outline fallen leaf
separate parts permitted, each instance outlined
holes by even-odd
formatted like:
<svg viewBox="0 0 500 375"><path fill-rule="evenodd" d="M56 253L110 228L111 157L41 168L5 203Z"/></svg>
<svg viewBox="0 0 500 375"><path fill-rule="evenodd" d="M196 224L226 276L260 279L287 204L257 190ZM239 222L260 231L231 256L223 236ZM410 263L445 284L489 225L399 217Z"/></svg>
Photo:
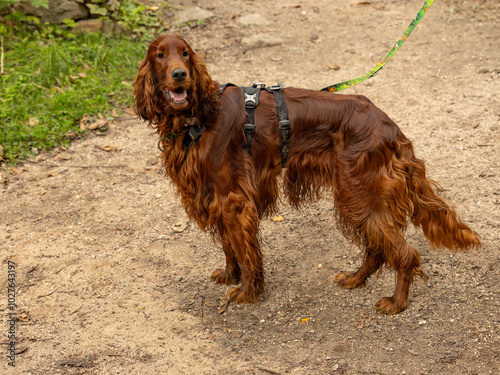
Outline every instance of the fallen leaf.
<svg viewBox="0 0 500 375"><path fill-rule="evenodd" d="M89 130L94 130L105 127L108 123L108 121L102 118L101 120L101 118L88 125L87 128Z"/></svg>
<svg viewBox="0 0 500 375"><path fill-rule="evenodd" d="M133 107L129 107L125 109L125 112L132 115L136 115L136 113Z"/></svg>
<svg viewBox="0 0 500 375"><path fill-rule="evenodd" d="M310 319L308 318L305 318L301 319L302 324L303 323L305 323L309 322Z"/></svg>
<svg viewBox="0 0 500 375"><path fill-rule="evenodd" d="M328 68L332 70L335 70L336 71L340 69L340 66L338 65L332 65L328 64Z"/></svg>
<svg viewBox="0 0 500 375"><path fill-rule="evenodd" d="M99 148L104 151L108 152L112 152L117 151L117 147L112 145L108 145L106 146L96 146Z"/></svg>
<svg viewBox="0 0 500 375"><path fill-rule="evenodd" d="M46 191L43 191L39 194L42 196L46 194Z"/></svg>
<svg viewBox="0 0 500 375"><path fill-rule="evenodd" d="M54 86L54 90L60 93L64 94L65 92L63 89L57 86Z"/></svg>
<svg viewBox="0 0 500 375"><path fill-rule="evenodd" d="M81 77L78 75L70 75L69 78L70 76L70 81L73 83L79 78Z"/></svg>
<svg viewBox="0 0 500 375"><path fill-rule="evenodd" d="M58 175L60 173L56 171L50 171L47 175L47 177L53 177Z"/></svg>
<svg viewBox="0 0 500 375"><path fill-rule="evenodd" d="M230 301L229 300L225 300L227 301L224 301L221 307L218 311L219 314L223 314L226 310L228 306ZM227 328L225 327L222 329L226 331L223 332L227 332Z"/></svg>
<svg viewBox="0 0 500 375"><path fill-rule="evenodd" d="M66 134L66 138L67 137L71 139L73 139L77 137L77 134L76 133L72 131L68 131Z"/></svg>
<svg viewBox="0 0 500 375"><path fill-rule="evenodd" d="M90 116L88 115L84 115L80 121L80 130L82 130L82 131L87 129L87 126L88 120Z"/></svg>
<svg viewBox="0 0 500 375"><path fill-rule="evenodd" d="M122 84L126 86L130 86L129 87L133 85L129 82L127 81L121 81Z"/></svg>
<svg viewBox="0 0 500 375"><path fill-rule="evenodd" d="M23 311L18 314L18 320L22 322L25 322L29 320L29 318L26 312Z"/></svg>
<svg viewBox="0 0 500 375"><path fill-rule="evenodd" d="M275 216L271 217L271 221L276 222L283 222L284 218L280 215Z"/></svg>
<svg viewBox="0 0 500 375"><path fill-rule="evenodd" d="M38 125L39 121L38 119L39 118L33 117L29 119L29 125L30 127L34 127L34 126Z"/></svg>

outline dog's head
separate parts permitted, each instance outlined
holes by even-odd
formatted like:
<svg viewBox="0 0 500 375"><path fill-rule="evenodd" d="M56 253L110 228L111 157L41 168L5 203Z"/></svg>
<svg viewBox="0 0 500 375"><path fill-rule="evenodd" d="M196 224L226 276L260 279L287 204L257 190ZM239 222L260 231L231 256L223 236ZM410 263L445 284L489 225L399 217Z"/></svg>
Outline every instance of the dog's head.
<svg viewBox="0 0 500 375"><path fill-rule="evenodd" d="M152 42L148 49L146 57L142 62L134 85L135 105L136 113L142 118L154 124L160 123L163 116L167 114L174 115L197 116L198 108L204 104L203 102L209 95L213 95L213 83L202 60L192 49L186 41L178 36L167 35L159 38Z"/></svg>

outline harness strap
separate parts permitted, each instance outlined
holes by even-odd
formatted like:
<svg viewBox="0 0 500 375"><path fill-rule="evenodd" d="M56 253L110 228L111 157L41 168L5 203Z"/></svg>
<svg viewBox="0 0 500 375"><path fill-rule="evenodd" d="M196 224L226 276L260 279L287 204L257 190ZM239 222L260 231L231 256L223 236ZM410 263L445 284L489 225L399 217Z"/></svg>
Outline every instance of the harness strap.
<svg viewBox="0 0 500 375"><path fill-rule="evenodd" d="M195 124L190 126L189 126L188 130L185 135L183 141L183 145L185 148L186 155L187 154L192 145L199 139L206 128L204 124L199 125ZM227 83L222 85L218 90L218 95L221 95L224 91L226 87L231 86L237 86L231 83ZM160 147L161 138L158 146L163 153L163 151Z"/></svg>
<svg viewBox="0 0 500 375"><path fill-rule="evenodd" d="M241 87L244 97L245 106L247 114L247 121L244 126L244 130L247 141L246 150L250 154L251 141L256 128L255 125L255 109L259 103L259 98L260 90L264 89L273 93L278 110L279 126L281 132L282 154L282 165L286 165L289 153L290 124L281 85L270 86L266 88L264 84L255 84L251 87ZM194 143L201 137L206 128L204 124L195 124L190 126L184 137L183 142L186 154ZM227 86L236 86L229 83L221 86L218 91L218 94L221 95Z"/></svg>
<svg viewBox="0 0 500 375"><path fill-rule="evenodd" d="M199 139L206 128L204 124L196 124L191 126L190 126L184 137L183 141L183 145L187 151L185 151L187 155L187 153L192 145Z"/></svg>
<svg viewBox="0 0 500 375"><path fill-rule="evenodd" d="M221 95L227 87L237 87L237 85L230 83L226 83L221 85L217 92L218 95Z"/></svg>
<svg viewBox="0 0 500 375"><path fill-rule="evenodd" d="M259 96L262 86L257 84L251 87L241 87L244 97L245 107L247 114L247 120L244 126L244 130L247 141L247 145L245 147L246 151L250 154L250 150L252 138L255 131L255 109L259 103Z"/></svg>
<svg viewBox="0 0 500 375"><path fill-rule="evenodd" d="M267 91L272 91L277 105L279 121L279 127L281 132L282 154L282 165L285 166L288 158L289 150L290 128L290 124L287 111L286 106L282 92L282 88L280 84L275 86L270 86Z"/></svg>

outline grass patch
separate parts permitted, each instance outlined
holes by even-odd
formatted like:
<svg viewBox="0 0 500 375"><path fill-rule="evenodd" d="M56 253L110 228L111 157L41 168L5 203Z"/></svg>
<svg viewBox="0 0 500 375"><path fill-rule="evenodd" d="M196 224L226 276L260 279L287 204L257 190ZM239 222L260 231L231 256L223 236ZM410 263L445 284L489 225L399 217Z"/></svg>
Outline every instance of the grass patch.
<svg viewBox="0 0 500 375"><path fill-rule="evenodd" d="M32 149L46 150L68 142L67 132L80 133L79 123L84 114L93 115L102 114L108 116L112 108L132 105L132 83L135 78L139 63L145 55L147 43L137 41L125 36L112 37L97 33L87 33L77 36L65 31L46 33L35 30L21 29L23 30L4 29L4 74L0 76L0 150L3 145L3 159L10 163L32 155Z"/></svg>

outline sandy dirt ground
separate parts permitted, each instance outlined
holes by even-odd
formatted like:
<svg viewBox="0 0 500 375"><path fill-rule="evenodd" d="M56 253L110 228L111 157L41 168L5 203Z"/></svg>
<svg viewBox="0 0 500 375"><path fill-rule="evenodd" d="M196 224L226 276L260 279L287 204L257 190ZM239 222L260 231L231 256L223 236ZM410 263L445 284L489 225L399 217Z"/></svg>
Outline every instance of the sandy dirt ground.
<svg viewBox="0 0 500 375"><path fill-rule="evenodd" d="M332 282L340 270L354 270L361 262L358 249L341 236L335 225L332 205L329 196L299 212L281 204L282 222L263 221L261 231L268 290L261 305L227 305L225 297L228 288L210 282L210 273L225 263L222 249L188 220L158 162L157 138L154 131L129 114L112 123L103 137L93 133L63 149L39 156L33 161L0 170L0 374L400 374L495 374L499 367L500 118L499 89L500 56L499 35L500 8L497 1L436 1L405 45L376 77L345 92L364 94L393 118L414 144L418 156L426 161L428 176L442 184L462 219L481 235L483 247L480 251L462 252L432 250L419 230L408 230L408 241L420 252L428 281L417 280L411 291L410 304L404 312L394 316L377 315L373 305L382 297L393 294L394 272L387 269L369 279L365 288L344 291ZM248 86L256 81L316 89L361 75L374 66L396 42L424 1L399 1L211 0L194 3L216 15L202 26L172 28L172 11L165 18L165 31L181 33L205 59L215 80ZM8 366L9 307L7 294L9 274L15 276L16 292L16 367ZM280 45L246 51L240 46L243 37L263 33L282 39ZM266 26L245 26L237 22L238 17L256 13L270 21ZM177 2L178 10L194 4ZM9 273L8 261L17 264Z"/></svg>

